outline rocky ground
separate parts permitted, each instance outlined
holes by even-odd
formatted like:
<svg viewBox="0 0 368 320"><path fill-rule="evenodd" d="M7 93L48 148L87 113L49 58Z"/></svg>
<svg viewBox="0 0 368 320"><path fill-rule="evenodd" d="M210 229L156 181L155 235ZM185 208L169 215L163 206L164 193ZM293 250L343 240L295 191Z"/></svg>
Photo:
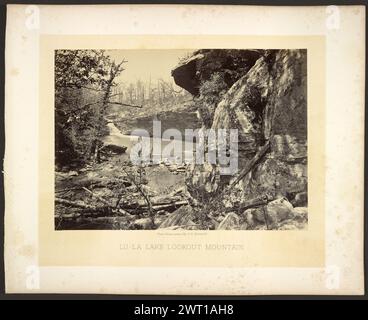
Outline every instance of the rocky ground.
<svg viewBox="0 0 368 320"><path fill-rule="evenodd" d="M308 220L307 207L302 207L306 202L306 195L299 194L293 206L286 198L279 198L272 201L261 199L252 199L246 203L239 203L236 207L229 199L229 195L225 195L222 200L214 208L206 204L200 203L189 194L186 184L190 170L188 166L162 164L158 165L151 165L138 169L129 165L124 157L116 156L108 161L98 164L92 165L78 171L57 172L55 176L56 186L56 205L55 228L59 230L72 229L106 229L129 230L154 229L191 230L205 229L232 230L257 230L278 229L283 230L306 229ZM149 199L151 209L149 209L147 198ZM215 209L220 205L222 210Z"/></svg>
<svg viewBox="0 0 368 320"><path fill-rule="evenodd" d="M78 171L56 172L55 178L56 190L56 211L55 224L57 229L141 229L145 228L154 229L158 228L163 220L172 212L181 206L186 205L187 201L183 194L185 166L169 165L163 164L138 168L130 165L125 156L117 156L98 164L94 164ZM64 199L68 199L66 203Z"/></svg>

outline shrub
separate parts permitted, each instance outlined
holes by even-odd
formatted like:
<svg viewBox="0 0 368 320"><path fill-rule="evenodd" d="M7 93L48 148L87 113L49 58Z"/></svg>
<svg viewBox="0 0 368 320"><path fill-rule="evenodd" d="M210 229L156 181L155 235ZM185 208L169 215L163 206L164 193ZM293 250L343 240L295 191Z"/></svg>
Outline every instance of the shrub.
<svg viewBox="0 0 368 320"><path fill-rule="evenodd" d="M196 100L196 105L201 117L201 119L205 127L209 128L212 124L213 119L215 110L222 97L226 92L228 90L228 86L224 80L224 73L217 72L212 75L210 79L202 83L200 87L200 92L199 96Z"/></svg>

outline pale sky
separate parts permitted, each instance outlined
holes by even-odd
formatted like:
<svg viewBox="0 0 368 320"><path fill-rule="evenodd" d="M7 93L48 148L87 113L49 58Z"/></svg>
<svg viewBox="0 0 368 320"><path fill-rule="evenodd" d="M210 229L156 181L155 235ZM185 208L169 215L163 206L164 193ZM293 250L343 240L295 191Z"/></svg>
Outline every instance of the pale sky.
<svg viewBox="0 0 368 320"><path fill-rule="evenodd" d="M107 50L106 53L117 62L119 62L124 59L129 61L123 65L125 69L122 73L116 80L118 82L123 82L128 84L140 80L144 82L148 82L151 75L151 81L154 82L160 79L167 81L174 81L171 75L171 71L177 64L178 66L179 59L193 52L193 50L187 51L189 50Z"/></svg>

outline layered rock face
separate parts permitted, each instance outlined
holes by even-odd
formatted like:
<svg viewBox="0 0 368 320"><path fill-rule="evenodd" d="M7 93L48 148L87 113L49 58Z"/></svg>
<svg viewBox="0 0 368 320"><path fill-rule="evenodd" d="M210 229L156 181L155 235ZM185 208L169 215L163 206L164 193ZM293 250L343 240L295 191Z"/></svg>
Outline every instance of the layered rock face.
<svg viewBox="0 0 368 320"><path fill-rule="evenodd" d="M217 73L229 87L222 90L215 101L215 105L208 108L211 121L205 125L213 129L238 129L239 139L238 150L239 174L229 179L220 179L224 185L218 188L222 190L231 187L221 201L229 208L236 207L237 211L226 219L238 225L240 229L254 229L266 227L273 229L289 229L305 227L307 219L307 55L306 50L203 50L194 53L192 57L181 63L172 73L176 83L196 96L200 95L201 89L211 78L211 74ZM239 214L239 200L244 203L257 197L266 197L270 200L263 206L246 210ZM191 187L191 177L195 177L195 183L204 168L195 166L189 176L188 186ZM267 142L269 146L265 154L255 160L257 153ZM212 165L213 174L203 174L203 179L206 180L206 176L213 178L217 169ZM252 163L252 167L241 176L241 171ZM223 218L220 223L223 230L227 228ZM204 180L204 186L210 182ZM213 195L213 189L208 196ZM238 220L233 214L238 215ZM216 94L216 88L212 91ZM236 179L236 184L232 184Z"/></svg>

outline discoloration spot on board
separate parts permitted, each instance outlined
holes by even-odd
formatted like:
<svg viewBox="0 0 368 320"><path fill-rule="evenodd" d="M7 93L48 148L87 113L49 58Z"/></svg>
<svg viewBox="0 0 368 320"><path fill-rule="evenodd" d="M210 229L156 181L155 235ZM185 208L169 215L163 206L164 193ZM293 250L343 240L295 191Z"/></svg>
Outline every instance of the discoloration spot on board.
<svg viewBox="0 0 368 320"><path fill-rule="evenodd" d="M10 71L10 75L12 76L16 76L19 75L19 69L17 68L12 68Z"/></svg>
<svg viewBox="0 0 368 320"><path fill-rule="evenodd" d="M33 246L31 245L23 245L18 251L18 252L21 256L28 257L33 257L35 253L35 250Z"/></svg>

